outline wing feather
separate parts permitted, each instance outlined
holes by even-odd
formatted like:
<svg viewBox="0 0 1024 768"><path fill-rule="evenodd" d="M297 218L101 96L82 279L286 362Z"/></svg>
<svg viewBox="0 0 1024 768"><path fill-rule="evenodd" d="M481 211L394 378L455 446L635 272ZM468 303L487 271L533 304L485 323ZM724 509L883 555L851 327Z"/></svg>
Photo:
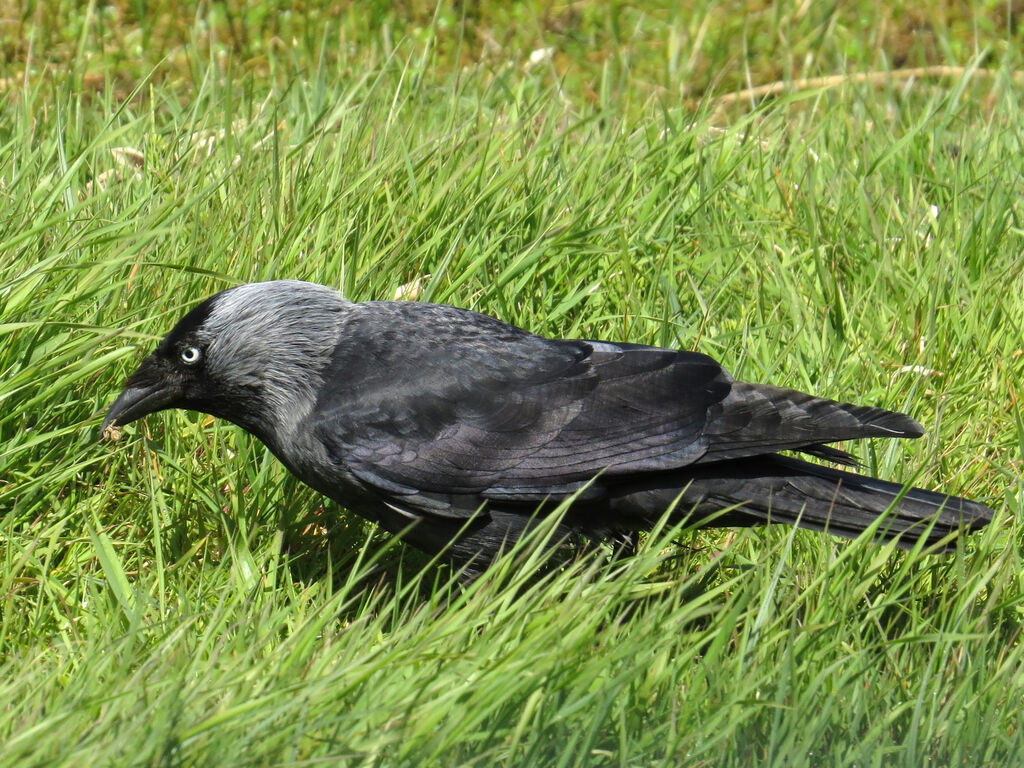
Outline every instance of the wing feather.
<svg viewBox="0 0 1024 768"><path fill-rule="evenodd" d="M380 302L358 305L326 375L317 413L316 434L333 459L383 495L399 495L401 506L435 514L472 515L483 498L530 500L566 496L600 476L587 493L598 493L618 479L710 462L796 449L835 459L849 456L823 444L870 436L918 436L922 429L910 418L892 412L831 401L782 388L737 382L716 362L703 354L629 344L545 339L476 313L428 304Z"/></svg>

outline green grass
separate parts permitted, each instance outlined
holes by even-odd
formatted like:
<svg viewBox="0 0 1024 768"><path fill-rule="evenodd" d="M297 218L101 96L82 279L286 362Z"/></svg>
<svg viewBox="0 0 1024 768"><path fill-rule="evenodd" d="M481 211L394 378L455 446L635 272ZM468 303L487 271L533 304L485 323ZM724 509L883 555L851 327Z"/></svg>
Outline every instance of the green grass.
<svg viewBox="0 0 1024 768"><path fill-rule="evenodd" d="M5 766L350 764L355 765L773 766L1012 765L1024 758L1022 483L1024 423L1016 391L1024 377L1024 197L1019 42L1005 5L909 6L697 3L630 6L471 3L440 7L411 3L323 6L276 14L253 4L217 3L188 16L158 4L0 6L0 664L0 760ZM627 562L594 556L536 578L537 550L524 546L463 590L448 571L304 489L247 434L202 416L172 412L129 427L117 445L98 442L99 416L143 355L190 305L237 282L288 276L336 285L354 300L387 298L418 279L421 298L482 310L537 332L701 348L741 377L909 412L928 427L921 441L850 446L874 474L983 499L996 510L996 522L943 558L786 529L655 532ZM717 102L724 93L767 81L937 64L965 68L955 76L800 88L762 104ZM118 146L144 152L144 169L118 163ZM550 62L524 68L533 49L555 46Z"/></svg>

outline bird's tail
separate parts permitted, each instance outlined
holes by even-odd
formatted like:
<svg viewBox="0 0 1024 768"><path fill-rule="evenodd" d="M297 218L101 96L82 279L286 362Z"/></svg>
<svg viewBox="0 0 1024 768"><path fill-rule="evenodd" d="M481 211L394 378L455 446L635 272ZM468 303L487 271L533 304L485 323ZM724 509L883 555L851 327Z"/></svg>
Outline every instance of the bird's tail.
<svg viewBox="0 0 1024 768"><path fill-rule="evenodd" d="M979 529L991 521L994 512L983 504L966 499L902 485L777 455L721 463L698 469L675 508L702 514L724 509L735 510L710 521L710 525L755 525L767 523L784 523L827 532L849 538L856 538L884 515L877 529L877 536L886 541L895 539L900 547L910 549L924 536L926 546L946 550L956 545L947 537L955 531Z"/></svg>

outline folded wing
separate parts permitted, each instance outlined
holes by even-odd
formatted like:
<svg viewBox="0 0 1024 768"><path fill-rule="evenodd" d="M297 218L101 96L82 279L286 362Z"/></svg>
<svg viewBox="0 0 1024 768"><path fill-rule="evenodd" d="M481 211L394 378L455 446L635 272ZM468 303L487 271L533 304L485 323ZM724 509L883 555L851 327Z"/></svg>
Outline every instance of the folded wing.
<svg viewBox="0 0 1024 768"><path fill-rule="evenodd" d="M477 313L431 305L385 302L364 304L365 317L354 317L332 364L317 409L316 434L334 460L393 503L416 512L459 517L473 515L485 499L524 501L561 497L580 490L592 497L641 474L797 449L842 462L850 458L825 444L864 437L917 437L923 431L913 419L888 411L826 400L787 389L736 382L716 361L702 354L637 345L543 339ZM379 336L381 326L391 329L384 339Z"/></svg>

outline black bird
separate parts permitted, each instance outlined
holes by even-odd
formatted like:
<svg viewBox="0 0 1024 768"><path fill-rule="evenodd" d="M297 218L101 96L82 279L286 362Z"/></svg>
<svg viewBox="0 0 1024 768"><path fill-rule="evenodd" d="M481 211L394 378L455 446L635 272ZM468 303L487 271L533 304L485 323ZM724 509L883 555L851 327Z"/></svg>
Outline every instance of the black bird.
<svg viewBox="0 0 1024 768"><path fill-rule="evenodd" d="M546 339L482 314L447 306L409 302L350 302L331 288L293 280L240 285L211 297L187 314L127 381L105 418L103 432L165 408L185 408L227 419L260 438L294 475L316 490L431 553L444 552L456 565L476 571L527 529L533 517L578 492L559 533L582 540L619 539L651 526L674 503L677 517L734 527L783 522L854 538L888 511L877 534L909 548L921 537L939 550L951 546L953 531L978 529L991 521L992 511L981 503L828 468L779 453L792 450L849 466L857 462L828 443L871 437L920 437L923 428L905 414L841 403L782 388L736 381L714 359L699 353L623 343Z"/></svg>

